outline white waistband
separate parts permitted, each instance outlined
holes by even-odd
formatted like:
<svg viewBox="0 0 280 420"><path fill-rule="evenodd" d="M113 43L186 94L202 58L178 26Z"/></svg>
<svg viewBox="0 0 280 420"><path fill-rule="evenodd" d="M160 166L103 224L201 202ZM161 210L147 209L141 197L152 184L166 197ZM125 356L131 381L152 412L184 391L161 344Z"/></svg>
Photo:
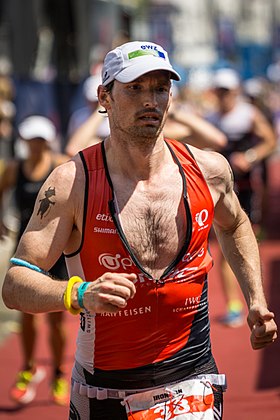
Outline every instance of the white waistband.
<svg viewBox="0 0 280 420"><path fill-rule="evenodd" d="M151 390L159 389L168 387L182 381L177 381L173 383L169 384L165 384L160 386L148 388L129 390L120 390L105 388L96 387L91 385L80 383L73 379L72 380L72 391L81 395L90 398L95 398L99 400L112 399L123 399L128 396L133 394L140 393ZM226 390L226 378L224 374L207 374L203 375L198 375L192 378L185 379L199 379L203 381L208 381L212 384L221 386Z"/></svg>

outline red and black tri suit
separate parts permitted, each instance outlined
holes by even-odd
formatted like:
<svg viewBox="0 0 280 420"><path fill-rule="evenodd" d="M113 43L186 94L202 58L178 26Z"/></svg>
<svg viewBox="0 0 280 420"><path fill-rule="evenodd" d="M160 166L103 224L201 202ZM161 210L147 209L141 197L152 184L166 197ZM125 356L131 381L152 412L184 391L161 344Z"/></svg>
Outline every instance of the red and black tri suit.
<svg viewBox="0 0 280 420"><path fill-rule="evenodd" d="M84 311L81 315L81 322L77 342L76 360L84 370L87 382L95 386L119 389L145 388L175 381L197 373L217 372L211 351L208 308L208 289L207 274L212 266L212 258L208 250L208 238L213 217L214 207L210 192L200 169L188 147L177 141L166 139L166 143L180 171L183 182L183 193L187 222L184 245L176 258L159 279L153 279L149 273L145 271L131 250L121 226L114 200L114 192L106 161L104 143L92 146L80 152L86 178L84 208L83 237L79 249L74 253L66 256L67 267L70 275L78 275L87 281L93 281L106 272L123 272L134 273L138 276L135 285L137 290L134 298L129 300L127 307L117 313L94 314Z"/></svg>

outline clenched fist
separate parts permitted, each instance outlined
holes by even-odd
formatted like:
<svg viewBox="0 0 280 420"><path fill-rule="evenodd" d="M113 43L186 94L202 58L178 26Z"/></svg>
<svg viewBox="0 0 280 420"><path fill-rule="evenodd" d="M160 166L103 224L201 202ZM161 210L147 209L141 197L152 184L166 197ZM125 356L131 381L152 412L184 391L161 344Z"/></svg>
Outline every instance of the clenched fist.
<svg viewBox="0 0 280 420"><path fill-rule="evenodd" d="M104 273L103 275L89 285L86 290L83 297L83 303L85 308L92 312L99 313L109 312L113 313L118 312L120 308L122 309L126 307L128 299L133 298L136 292L135 286L133 282L136 278L136 274L118 273ZM73 289L72 300L72 305L74 308L78 308L77 290L79 286L79 284Z"/></svg>

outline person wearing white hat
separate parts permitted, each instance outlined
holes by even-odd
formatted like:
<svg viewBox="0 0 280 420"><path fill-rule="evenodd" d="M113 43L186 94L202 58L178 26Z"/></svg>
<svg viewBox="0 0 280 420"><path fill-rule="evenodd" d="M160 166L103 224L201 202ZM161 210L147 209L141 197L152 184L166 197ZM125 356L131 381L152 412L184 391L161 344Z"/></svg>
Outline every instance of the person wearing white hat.
<svg viewBox="0 0 280 420"><path fill-rule="evenodd" d="M181 78L170 63L167 52L160 45L147 41L138 41L124 44L109 52L104 59L102 82L98 88L98 99L109 119L110 135L102 142L82 150L67 163L56 168L39 194L34 211L4 280L2 295L6 306L35 313L65 310L81 317L73 371L69 419L91 420L177 418L178 411L194 418L223 418L222 391L225 386L225 375L219 374L211 351L207 275L213 264L208 248L209 233L213 223L226 256L241 283L248 306L248 321L253 349L263 348L277 339L277 329L273 313L269 311L263 291L258 248L250 223L233 190L231 172L227 161L221 154L202 150L164 137L163 130L172 98L171 83ZM63 251L70 278L65 282L48 277L47 271ZM49 187L57 191L46 217L40 218L41 201Z"/></svg>
<svg viewBox="0 0 280 420"><path fill-rule="evenodd" d="M95 74L88 77L83 84L83 93L87 103L85 106L75 111L70 118L68 132L68 140L66 146L65 151L69 156L73 156L84 148L104 140L109 134L109 127L108 118L99 112L100 108L99 104L98 104L97 89L101 81L101 77L99 74Z"/></svg>
<svg viewBox="0 0 280 420"><path fill-rule="evenodd" d="M82 107L77 109L73 113L70 117L68 125L68 137L70 138L75 132L92 114L96 109L98 104L97 89L101 81L101 77L98 73L94 75L90 75L83 83L82 88L82 92L85 103Z"/></svg>
<svg viewBox="0 0 280 420"><path fill-rule="evenodd" d="M34 115L26 118L19 124L18 129L20 137L24 140L40 139L40 138L48 142L53 142L56 137L56 130L54 124L47 117Z"/></svg>
<svg viewBox="0 0 280 420"><path fill-rule="evenodd" d="M242 82L238 74L234 69L228 68L221 68L214 73L213 78L213 90L215 94L217 102L217 110L207 117L210 122L225 134L227 139L227 146L220 152L229 160L234 174L235 184L235 189L242 207L248 215L252 223L254 223L254 208L253 204L254 194L253 179L254 169L258 164L271 155L275 148L276 144L276 137L271 127L264 114L255 106L247 102L242 95ZM245 321L242 298L234 274L221 253L221 260L219 266L221 269L222 287L224 292L226 304L226 313L220 318L220 322L226 326L231 327L237 327L242 325Z"/></svg>
<svg viewBox="0 0 280 420"><path fill-rule="evenodd" d="M221 88L231 90L235 90L239 88L241 83L240 78L238 74L235 70L228 68L221 68L214 73L212 84L213 82L213 87L217 89Z"/></svg>
<svg viewBox="0 0 280 420"><path fill-rule="evenodd" d="M19 216L18 241L22 235L33 211L34 205L38 192L53 169L68 160L68 156L52 153L51 146L56 137L56 130L54 125L48 118L37 115L32 115L23 120L18 127L19 137L25 142L28 154L25 159L14 159L8 162L0 181L0 199L7 190L13 190L15 201ZM21 312L20 317L21 328L20 332L22 353L22 366L10 391L10 397L19 404L27 404L34 400L39 383L44 379L46 372L42 366L38 366L34 358L37 339L37 318L32 314ZM53 373L51 389L52 397L57 404L68 404L68 386L66 381L63 377L63 363L66 338L63 323L63 312L52 312L48 316L51 355L52 359ZM51 270L52 275L64 278L68 277L63 257L61 257ZM1 219L0 222L0 237L4 236L5 230Z"/></svg>

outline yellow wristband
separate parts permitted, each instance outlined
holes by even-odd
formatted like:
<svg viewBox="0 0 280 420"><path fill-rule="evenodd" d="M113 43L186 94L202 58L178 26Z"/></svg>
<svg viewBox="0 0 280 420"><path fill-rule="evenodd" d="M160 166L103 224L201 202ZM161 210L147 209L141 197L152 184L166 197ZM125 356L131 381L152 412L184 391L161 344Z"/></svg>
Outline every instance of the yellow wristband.
<svg viewBox="0 0 280 420"><path fill-rule="evenodd" d="M68 282L67 287L64 293L64 303L65 307L71 314L76 315L80 313L81 309L76 309L72 307L72 301L71 299L72 291L74 284L78 283L82 283L83 281L80 277L76 276L74 276L70 278Z"/></svg>

